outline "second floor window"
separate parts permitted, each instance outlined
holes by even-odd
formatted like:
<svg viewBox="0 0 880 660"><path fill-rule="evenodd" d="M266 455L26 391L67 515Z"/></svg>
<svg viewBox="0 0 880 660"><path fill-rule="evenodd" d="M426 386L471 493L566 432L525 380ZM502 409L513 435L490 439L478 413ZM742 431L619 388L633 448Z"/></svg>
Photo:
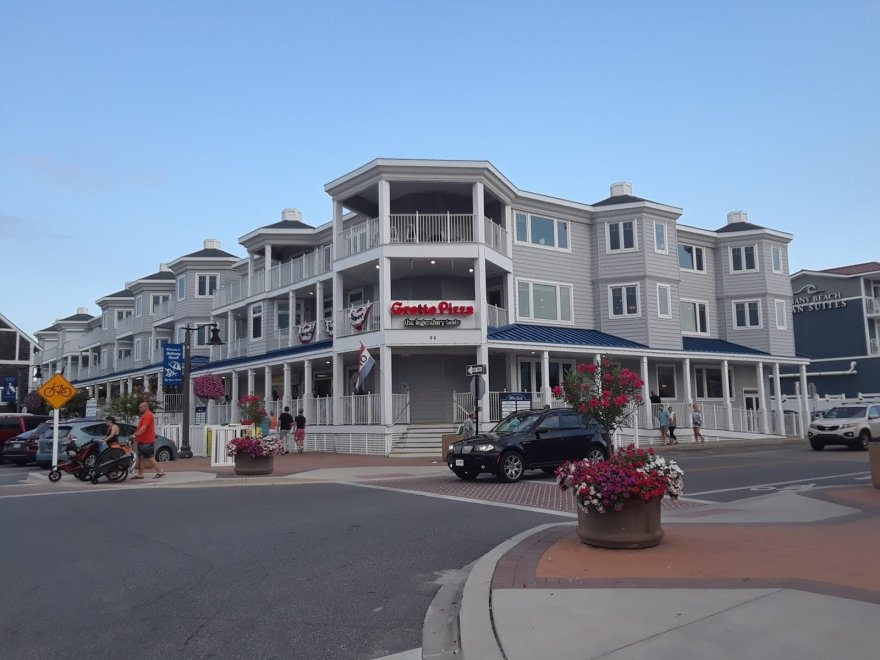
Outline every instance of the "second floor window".
<svg viewBox="0 0 880 660"><path fill-rule="evenodd" d="M776 325L777 329L783 330L787 329L787 306L785 300L775 300L775 307Z"/></svg>
<svg viewBox="0 0 880 660"><path fill-rule="evenodd" d="M151 315L155 315L158 308L169 300L170 300L170 295L166 294L155 294L151 296L151 302L150 311Z"/></svg>
<svg viewBox="0 0 880 660"><path fill-rule="evenodd" d="M177 301L184 300L186 296L186 274L177 277Z"/></svg>
<svg viewBox="0 0 880 660"><path fill-rule="evenodd" d="M607 223L607 252L633 251L638 249L635 231L635 220L623 221Z"/></svg>
<svg viewBox="0 0 880 660"><path fill-rule="evenodd" d="M102 330L107 330L109 323L109 311L105 309L102 313L101 326Z"/></svg>
<svg viewBox="0 0 880 660"><path fill-rule="evenodd" d="M260 339L262 336L262 304L256 304L251 306L250 312L251 320L251 339Z"/></svg>
<svg viewBox="0 0 880 660"><path fill-rule="evenodd" d="M731 272L739 272L758 271L754 246L735 246L730 248L731 268Z"/></svg>
<svg viewBox="0 0 880 660"><path fill-rule="evenodd" d="M745 301L733 301L734 315L734 325L736 329L751 328L760 328L762 324L761 322L760 301L756 300L749 300Z"/></svg>
<svg viewBox="0 0 880 660"><path fill-rule="evenodd" d="M679 260L680 268L684 270L691 270L705 273L704 249L698 246L679 244Z"/></svg>
<svg viewBox="0 0 880 660"><path fill-rule="evenodd" d="M134 360L139 361L142 359L142 339L137 337L134 341Z"/></svg>
<svg viewBox="0 0 880 660"><path fill-rule="evenodd" d="M572 323L572 286L546 282L517 280L517 316L523 320L534 320L551 321Z"/></svg>
<svg viewBox="0 0 880 660"><path fill-rule="evenodd" d="M771 246L771 253L772 269L774 273L783 273L782 256L782 250L781 246L773 245L775 246Z"/></svg>
<svg viewBox="0 0 880 660"><path fill-rule="evenodd" d="M116 327L118 327L120 322L125 320L131 318L132 314L132 310L116 310Z"/></svg>
<svg viewBox="0 0 880 660"><path fill-rule="evenodd" d="M640 316L639 301L639 284L627 284L618 286L609 286L609 297L610 317L613 318L636 316Z"/></svg>
<svg viewBox="0 0 880 660"><path fill-rule="evenodd" d="M197 291L196 295L200 297L208 297L213 295L217 288L218 278L217 274L199 274L197 277Z"/></svg>
<svg viewBox="0 0 880 660"><path fill-rule="evenodd" d="M139 294L135 299L135 317L140 318L143 313L143 295Z"/></svg>
<svg viewBox="0 0 880 660"><path fill-rule="evenodd" d="M102 348L100 358L100 367L103 369L107 368L108 358L108 350Z"/></svg>
<svg viewBox="0 0 880 660"><path fill-rule="evenodd" d="M683 333L694 334L709 334L708 317L708 305L706 302L694 301L686 301L682 300L680 304L681 327Z"/></svg>
<svg viewBox="0 0 880 660"><path fill-rule="evenodd" d="M521 212L515 212L515 236L516 242L560 249L569 251L569 230L567 221Z"/></svg>
<svg viewBox="0 0 880 660"><path fill-rule="evenodd" d="M658 317L663 318L671 318L671 308L670 299L671 301L670 285L659 284L657 285L658 307Z"/></svg>
<svg viewBox="0 0 880 660"><path fill-rule="evenodd" d="M655 251L659 253L668 253L667 232L667 226L665 222L658 221L654 221Z"/></svg>

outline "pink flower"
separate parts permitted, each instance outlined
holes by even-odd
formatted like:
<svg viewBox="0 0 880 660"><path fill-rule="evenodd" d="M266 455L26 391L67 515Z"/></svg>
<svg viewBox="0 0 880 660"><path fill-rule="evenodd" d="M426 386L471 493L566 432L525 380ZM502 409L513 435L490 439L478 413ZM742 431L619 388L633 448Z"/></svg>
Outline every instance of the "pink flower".
<svg viewBox="0 0 880 660"><path fill-rule="evenodd" d="M559 385L557 385L552 388L552 392L554 396L561 396L563 393L563 388Z"/></svg>

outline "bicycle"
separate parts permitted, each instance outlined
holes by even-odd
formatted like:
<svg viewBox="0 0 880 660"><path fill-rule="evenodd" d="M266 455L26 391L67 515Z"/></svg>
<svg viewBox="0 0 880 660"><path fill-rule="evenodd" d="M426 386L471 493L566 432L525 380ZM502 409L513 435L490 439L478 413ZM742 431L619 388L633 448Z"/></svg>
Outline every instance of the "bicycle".
<svg viewBox="0 0 880 660"><path fill-rule="evenodd" d="M63 398L70 397L73 393L72 389L66 385L60 384L62 385L53 385L45 388L44 393L46 397L51 398L57 395Z"/></svg>

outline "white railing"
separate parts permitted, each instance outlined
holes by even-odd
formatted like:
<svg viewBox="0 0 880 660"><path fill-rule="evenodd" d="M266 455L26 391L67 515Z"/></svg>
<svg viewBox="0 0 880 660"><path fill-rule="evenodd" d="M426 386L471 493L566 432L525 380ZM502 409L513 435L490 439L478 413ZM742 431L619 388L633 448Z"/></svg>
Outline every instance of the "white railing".
<svg viewBox="0 0 880 660"><path fill-rule="evenodd" d="M501 225L497 224L488 218L484 218L486 237L486 242L489 247L499 252L508 256L507 237L507 232Z"/></svg>
<svg viewBox="0 0 880 660"><path fill-rule="evenodd" d="M338 312L337 320L334 329L334 337L341 337L349 336L376 331L381 329L381 311L376 303L373 303L369 313L364 321L361 329L356 329L351 323L350 314L354 307L343 309Z"/></svg>
<svg viewBox="0 0 880 660"><path fill-rule="evenodd" d="M301 345L299 337L298 328L294 327L292 335L287 328L281 329L266 336L266 350L271 351Z"/></svg>
<svg viewBox="0 0 880 660"><path fill-rule="evenodd" d="M487 323L488 327L500 327L508 325L509 323L508 311L506 309L492 305L486 305Z"/></svg>
<svg viewBox="0 0 880 660"><path fill-rule="evenodd" d="M122 319L118 320L116 324L117 336L127 333L131 332L133 327L133 317L129 316Z"/></svg>
<svg viewBox="0 0 880 660"><path fill-rule="evenodd" d="M175 302L173 298L164 301L157 305L154 313L153 314L154 321L170 317L174 315L175 307Z"/></svg>
<svg viewBox="0 0 880 660"><path fill-rule="evenodd" d="M392 393L392 409L393 423L398 424L408 424L410 421L410 394L408 393Z"/></svg>
<svg viewBox="0 0 880 660"><path fill-rule="evenodd" d="M246 338L239 339L235 339L228 341L226 351L226 358L242 357L247 356L248 352L247 353L248 345L250 340Z"/></svg>
<svg viewBox="0 0 880 660"><path fill-rule="evenodd" d="M183 411L183 394L166 393L161 404L161 409L163 413L177 413Z"/></svg>
<svg viewBox="0 0 880 660"><path fill-rule="evenodd" d="M99 328L94 330L90 330L84 333L81 337L79 343L80 348L92 347L100 343L102 338L102 332Z"/></svg>
<svg viewBox="0 0 880 660"><path fill-rule="evenodd" d="M117 358L115 370L118 371L123 371L132 368L133 364L133 360L131 356L124 357L119 357Z"/></svg>
<svg viewBox="0 0 880 660"><path fill-rule="evenodd" d="M337 257L341 258L361 253L379 246L379 223L378 219L371 219L357 224L348 228L339 234L337 245Z"/></svg>
<svg viewBox="0 0 880 660"><path fill-rule="evenodd" d="M422 214L417 212L413 214L391 214L390 219L390 243L447 243L474 242L473 214L441 214Z"/></svg>
<svg viewBox="0 0 880 660"><path fill-rule="evenodd" d="M872 338L870 341L869 352L870 350L870 355L880 355L880 339L876 338Z"/></svg>
<svg viewBox="0 0 880 660"><path fill-rule="evenodd" d="M305 399L305 404L303 407L305 411L305 415L310 424L315 425L330 425L334 424L333 417L333 397L321 397L319 398L311 398Z"/></svg>
<svg viewBox="0 0 880 660"><path fill-rule="evenodd" d="M880 314L880 298L868 298L866 302L867 313L870 315L876 315Z"/></svg>
<svg viewBox="0 0 880 660"><path fill-rule="evenodd" d="M339 397L341 401L342 424L347 425L377 424L381 423L381 394L364 394L362 395L351 395Z"/></svg>

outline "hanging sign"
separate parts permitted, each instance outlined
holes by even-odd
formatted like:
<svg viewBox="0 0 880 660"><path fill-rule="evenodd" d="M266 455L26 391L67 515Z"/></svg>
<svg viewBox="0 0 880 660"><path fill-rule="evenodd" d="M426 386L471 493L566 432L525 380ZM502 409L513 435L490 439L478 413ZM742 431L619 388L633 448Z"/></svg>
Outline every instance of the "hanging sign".
<svg viewBox="0 0 880 660"><path fill-rule="evenodd" d="M163 385L168 386L181 385L183 381L184 345L177 343L164 344L163 365Z"/></svg>

